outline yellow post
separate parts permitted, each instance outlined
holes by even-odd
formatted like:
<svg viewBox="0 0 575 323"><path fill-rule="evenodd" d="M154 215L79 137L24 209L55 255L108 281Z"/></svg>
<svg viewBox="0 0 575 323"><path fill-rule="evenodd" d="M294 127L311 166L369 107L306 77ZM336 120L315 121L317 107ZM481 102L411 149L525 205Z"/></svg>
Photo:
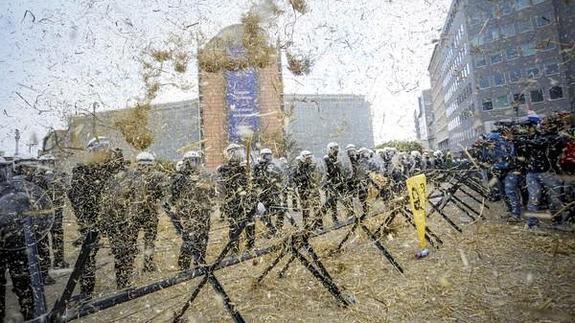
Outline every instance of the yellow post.
<svg viewBox="0 0 575 323"><path fill-rule="evenodd" d="M420 248L423 249L426 245L425 237L426 219L426 208L427 204L426 185L426 178L424 174L419 174L421 175L414 176L407 179L406 184L410 201L411 208L413 215L413 219L415 223Z"/></svg>

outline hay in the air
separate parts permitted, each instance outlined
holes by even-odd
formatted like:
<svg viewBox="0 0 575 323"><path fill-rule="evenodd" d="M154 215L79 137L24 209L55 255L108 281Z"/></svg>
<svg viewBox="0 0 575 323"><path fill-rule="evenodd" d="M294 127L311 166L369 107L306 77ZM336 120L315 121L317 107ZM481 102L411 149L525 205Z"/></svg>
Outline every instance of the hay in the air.
<svg viewBox="0 0 575 323"><path fill-rule="evenodd" d="M306 13L308 9L307 4L305 0L289 0L289 2L293 9L298 12L302 14L304 14Z"/></svg>
<svg viewBox="0 0 575 323"><path fill-rule="evenodd" d="M242 43L247 52L247 55L250 65L260 67L266 67L270 62L274 49L268 45L267 36L262 28L260 28L260 18L254 14L247 14L242 17L243 32Z"/></svg>
<svg viewBox="0 0 575 323"><path fill-rule="evenodd" d="M164 62L169 60L172 59L172 54L170 51L166 50L152 49L150 53L150 55L155 61L160 62Z"/></svg>
<svg viewBox="0 0 575 323"><path fill-rule="evenodd" d="M179 73L185 73L187 70L187 68L189 60L189 55L186 53L179 53L175 55L173 62L174 70Z"/></svg>
<svg viewBox="0 0 575 323"><path fill-rule="evenodd" d="M293 74L298 76L301 75L306 75L310 73L312 63L309 58L305 57L298 56L287 52L286 55L288 63L288 68Z"/></svg>
<svg viewBox="0 0 575 323"><path fill-rule="evenodd" d="M198 51L198 61L201 70L208 72L213 73L223 70L238 70L253 67L263 68L268 66L272 61L275 51L274 47L269 45L265 31L259 26L260 22L260 18L254 14L247 14L242 17L241 34L241 39L224 39L224 37L214 39L210 45ZM237 57L232 57L226 53L226 49L235 42L239 43L245 50L244 55Z"/></svg>
<svg viewBox="0 0 575 323"><path fill-rule="evenodd" d="M148 148L152 144L153 140L152 132L147 125L148 114L151 108L149 103L138 103L134 109L129 109L125 116L113 124L120 130L126 142L136 149L142 151Z"/></svg>

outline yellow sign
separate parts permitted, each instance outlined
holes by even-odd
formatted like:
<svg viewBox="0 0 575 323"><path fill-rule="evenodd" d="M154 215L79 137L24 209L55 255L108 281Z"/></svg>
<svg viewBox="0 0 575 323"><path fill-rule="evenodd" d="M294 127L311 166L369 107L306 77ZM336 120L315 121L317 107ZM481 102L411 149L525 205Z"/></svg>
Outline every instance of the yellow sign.
<svg viewBox="0 0 575 323"><path fill-rule="evenodd" d="M424 174L419 174L421 175L414 176L407 179L406 184L410 200L411 208L413 215L413 219L415 223L420 248L425 248L426 243L425 239L426 217L427 196L426 193L426 178Z"/></svg>

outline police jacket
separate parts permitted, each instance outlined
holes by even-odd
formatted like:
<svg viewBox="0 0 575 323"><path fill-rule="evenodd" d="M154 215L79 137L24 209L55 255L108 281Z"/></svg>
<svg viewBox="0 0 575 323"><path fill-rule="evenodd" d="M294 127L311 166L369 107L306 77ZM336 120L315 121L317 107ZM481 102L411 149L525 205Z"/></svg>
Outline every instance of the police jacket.
<svg viewBox="0 0 575 323"><path fill-rule="evenodd" d="M255 165L254 170L254 179L257 191L260 199L268 199L276 197L283 191L283 182L281 170L272 163L268 162L261 161Z"/></svg>
<svg viewBox="0 0 575 323"><path fill-rule="evenodd" d="M292 177L293 182L297 189L300 194L308 193L318 188L318 181L314 164L309 164L301 162L294 170Z"/></svg>
<svg viewBox="0 0 575 323"><path fill-rule="evenodd" d="M95 218L99 211L99 207L101 196L104 186L112 177L116 173L120 170L119 166L115 163L111 162L107 162L102 164L79 164L73 168L72 175L68 197L77 216L81 218Z"/></svg>
<svg viewBox="0 0 575 323"><path fill-rule="evenodd" d="M342 170L341 163L336 156L331 156L327 155L323 157L326 167L326 187L329 189L342 189L345 182L345 178Z"/></svg>
<svg viewBox="0 0 575 323"><path fill-rule="evenodd" d="M212 177L206 172L202 170L185 170L174 174L170 188L171 194L170 200L171 204L175 206L178 213L186 213L191 214L197 211L209 211L212 209L215 196L215 184Z"/></svg>

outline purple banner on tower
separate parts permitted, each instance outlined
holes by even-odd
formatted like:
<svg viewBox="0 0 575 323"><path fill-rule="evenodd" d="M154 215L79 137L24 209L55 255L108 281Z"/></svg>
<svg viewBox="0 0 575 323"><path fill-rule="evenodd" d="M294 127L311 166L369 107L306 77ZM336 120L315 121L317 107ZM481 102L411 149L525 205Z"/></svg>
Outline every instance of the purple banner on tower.
<svg viewBox="0 0 575 323"><path fill-rule="evenodd" d="M248 129L254 132L258 129L257 93L257 75L256 70L252 68L234 71L225 71L224 75L226 82L226 101L228 109L228 113L227 117L228 123L228 140L231 142L239 142L241 138L241 132Z"/></svg>

